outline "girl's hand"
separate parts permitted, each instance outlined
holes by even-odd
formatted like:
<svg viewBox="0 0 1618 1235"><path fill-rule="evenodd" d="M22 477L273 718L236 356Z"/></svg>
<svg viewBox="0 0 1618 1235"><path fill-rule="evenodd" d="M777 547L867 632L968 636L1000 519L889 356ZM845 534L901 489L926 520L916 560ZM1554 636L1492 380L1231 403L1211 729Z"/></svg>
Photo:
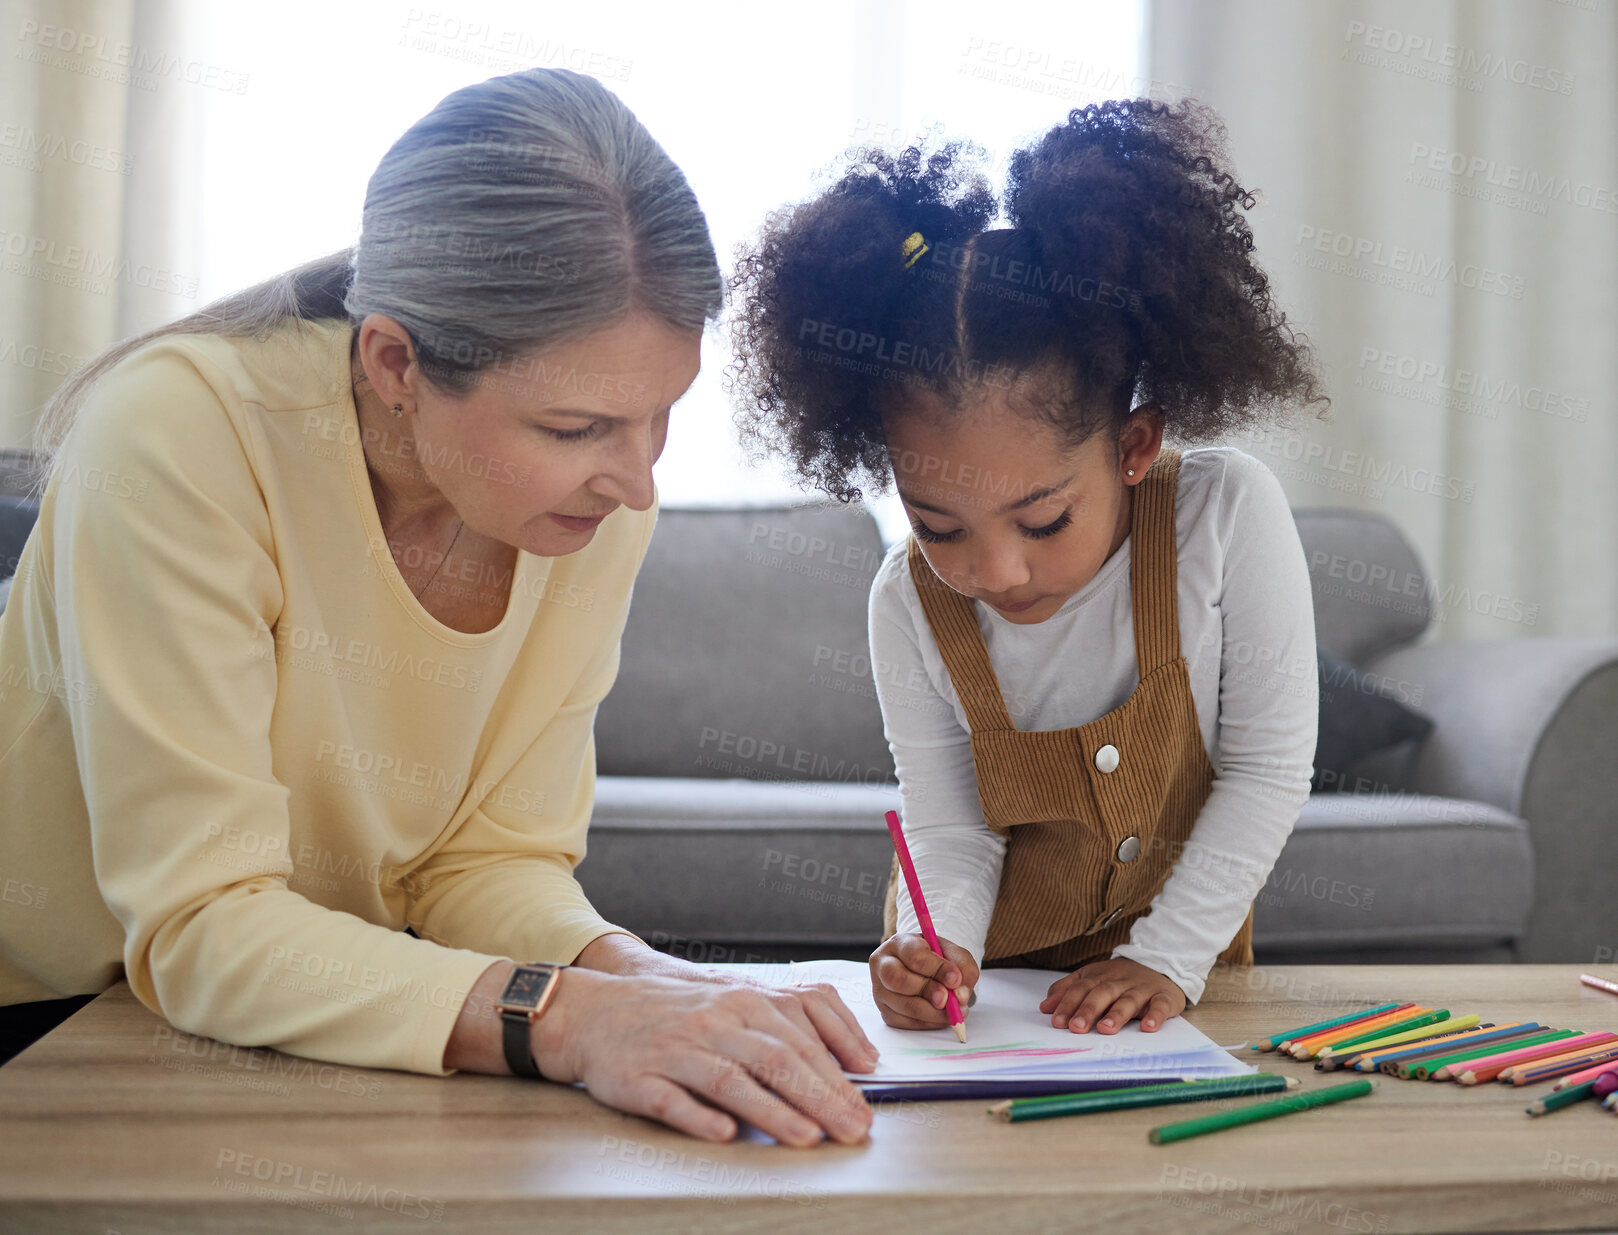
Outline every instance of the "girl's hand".
<svg viewBox="0 0 1618 1235"><path fill-rule="evenodd" d="M1046 998L1040 1005L1040 1012L1051 1013L1054 1028L1068 1027L1075 1033L1084 1033L1093 1025L1099 1033L1114 1034L1139 1013L1143 1032L1154 1032L1165 1020L1183 1013L1186 1002L1184 992L1163 974L1128 959L1114 958L1089 964L1052 984Z"/></svg>
<svg viewBox="0 0 1618 1235"><path fill-rule="evenodd" d="M948 988L955 991L964 1017L980 972L969 951L940 937L943 958L934 953L922 935L915 933L900 933L889 938L872 953L869 960L875 1001L886 1025L906 1029L935 1029L950 1025L945 1008Z"/></svg>

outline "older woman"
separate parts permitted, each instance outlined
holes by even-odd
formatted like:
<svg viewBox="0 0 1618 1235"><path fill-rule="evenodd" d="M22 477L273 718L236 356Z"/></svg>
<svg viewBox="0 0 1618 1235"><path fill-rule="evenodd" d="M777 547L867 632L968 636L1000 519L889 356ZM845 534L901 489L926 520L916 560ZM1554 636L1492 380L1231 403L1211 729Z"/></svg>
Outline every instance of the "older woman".
<svg viewBox="0 0 1618 1235"><path fill-rule="evenodd" d="M594 710L613 682L630 590L656 519L652 474L672 407L698 373L700 332L720 306L721 282L704 218L683 176L622 103L590 77L535 69L452 93L389 149L369 183L359 244L118 346L64 386L48 411L40 440L59 442L0 630L0 868L42 890L42 904L0 900L0 1005L98 992L123 977L145 1004L185 1031L352 1065L442 1074L458 1069L584 1082L598 1099L713 1140L734 1136L738 1116L793 1144L863 1138L871 1114L840 1072L874 1064L871 1046L831 988L781 991L708 977L599 918L574 880L592 805Z"/></svg>

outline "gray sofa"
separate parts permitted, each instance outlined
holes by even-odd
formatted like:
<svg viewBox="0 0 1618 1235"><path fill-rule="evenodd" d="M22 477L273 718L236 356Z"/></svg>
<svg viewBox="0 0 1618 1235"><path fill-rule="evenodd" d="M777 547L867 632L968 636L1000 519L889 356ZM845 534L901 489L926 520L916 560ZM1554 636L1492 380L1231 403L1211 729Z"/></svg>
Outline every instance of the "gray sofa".
<svg viewBox="0 0 1618 1235"><path fill-rule="evenodd" d="M891 852L881 813L898 803L866 655L865 596L883 550L874 521L862 512L822 504L778 509L664 511L636 587L617 684L597 714L598 804L580 880L600 910L664 949L702 961L866 954L878 940ZM1326 509L1294 512L1312 571L1319 646L1382 681L1437 723L1429 736L1351 767L1344 791L1312 794L1255 908L1255 953L1274 962L1593 961L1618 941L1618 901L1610 895L1611 847L1618 838L1618 762L1609 753L1618 709L1618 640L1527 636L1489 644L1419 643L1434 620L1424 568L1397 529L1376 514Z"/></svg>
<svg viewBox="0 0 1618 1235"><path fill-rule="evenodd" d="M862 511L818 504L791 508L664 511L635 591L617 684L597 715L598 792L587 857L578 876L600 910L656 945L696 960L756 960L823 955L863 957L878 940L891 851L881 815L898 801L866 655L865 598L883 550L874 521ZM1313 794L1255 907L1255 951L1274 961L1609 961L1618 942L1618 899L1610 896L1611 850L1618 837L1618 766L1611 749L1618 704L1618 640L1528 636L1486 644L1420 643L1433 620L1422 565L1394 527L1376 515L1340 510L1295 512L1312 571L1319 645L1389 683L1437 724L1429 737L1351 768L1350 792ZM31 502L0 499L0 563L14 564L34 516Z"/></svg>

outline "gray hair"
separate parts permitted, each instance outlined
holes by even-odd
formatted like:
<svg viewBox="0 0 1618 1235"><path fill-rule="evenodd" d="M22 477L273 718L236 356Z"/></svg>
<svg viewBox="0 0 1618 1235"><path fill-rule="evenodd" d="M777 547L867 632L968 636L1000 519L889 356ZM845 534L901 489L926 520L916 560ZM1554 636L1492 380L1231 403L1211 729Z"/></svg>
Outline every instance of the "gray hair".
<svg viewBox="0 0 1618 1235"><path fill-rule="evenodd" d="M480 372L525 353L577 340L639 308L679 331L700 332L722 307L722 282L705 218L683 174L619 98L593 78L567 70L536 69L488 79L450 94L392 144L368 182L359 243L217 300L187 317L124 340L70 375L47 404L33 434L38 459L30 490L40 495L88 388L143 344L170 335L199 334L263 337L287 319L345 318L357 326L369 313L391 316L409 331L425 379L451 394L470 391Z"/></svg>

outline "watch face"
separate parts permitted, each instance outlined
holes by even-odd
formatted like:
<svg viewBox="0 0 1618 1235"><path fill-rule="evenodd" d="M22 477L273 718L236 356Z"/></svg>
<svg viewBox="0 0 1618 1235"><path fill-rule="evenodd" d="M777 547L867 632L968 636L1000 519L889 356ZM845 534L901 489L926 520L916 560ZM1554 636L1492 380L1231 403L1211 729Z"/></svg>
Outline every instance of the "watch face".
<svg viewBox="0 0 1618 1235"><path fill-rule="evenodd" d="M501 997L501 1003L518 1008L537 1008L541 996L554 975L554 969L529 966L518 966L512 973Z"/></svg>

